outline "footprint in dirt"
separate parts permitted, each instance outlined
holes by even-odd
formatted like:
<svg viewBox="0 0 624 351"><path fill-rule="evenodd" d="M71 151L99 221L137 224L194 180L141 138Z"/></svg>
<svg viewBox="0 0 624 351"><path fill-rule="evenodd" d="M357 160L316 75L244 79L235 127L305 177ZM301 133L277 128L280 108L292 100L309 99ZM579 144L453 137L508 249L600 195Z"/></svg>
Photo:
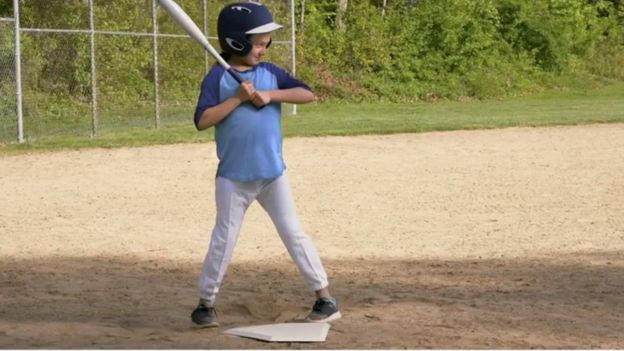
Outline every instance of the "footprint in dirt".
<svg viewBox="0 0 624 351"><path fill-rule="evenodd" d="M261 298L250 298L244 300L225 304L221 312L233 318L239 319L243 319L248 321L269 322L281 323L286 322L294 322L298 320L303 321L306 310L301 307L295 306L285 306L277 301Z"/></svg>

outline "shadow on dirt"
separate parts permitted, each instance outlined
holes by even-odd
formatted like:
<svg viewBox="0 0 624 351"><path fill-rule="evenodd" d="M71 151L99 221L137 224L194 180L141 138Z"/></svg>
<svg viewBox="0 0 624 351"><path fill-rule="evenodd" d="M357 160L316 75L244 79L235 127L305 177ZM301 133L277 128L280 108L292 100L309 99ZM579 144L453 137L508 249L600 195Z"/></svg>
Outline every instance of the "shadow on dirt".
<svg viewBox="0 0 624 351"><path fill-rule="evenodd" d="M342 342L308 346L316 348L374 348L381 332L388 329L415 328L396 337L392 348L452 347L460 345L475 347L568 347L572 348L623 347L624 323L624 254L617 252L581 254L535 259L413 260L325 260L334 294L339 298L344 317L335 330L344 337ZM0 326L33 323L69 323L73 325L91 324L128 330L146 330L169 337L137 340L127 344L119 338L112 345L119 347L206 347L205 343L193 341L199 335L190 331L189 315L196 302L196 283L201 264L163 260L147 260L126 256L122 257L66 257L24 260L0 258ZM294 265L285 258L276 263L264 261L230 265L218 304L223 327L288 321L305 315L313 301ZM469 341L469 334L490 330L492 337L462 344L445 337L449 330ZM51 341L46 347L90 347L90 343ZM1 345L18 348L34 346L27 341L7 338ZM229 344L225 342L215 347L265 347L269 344ZM0 329L0 339L12 335L6 330ZM539 335L542 343L530 341ZM568 338L569 343L556 342ZM200 338L206 342L206 333ZM276 347L293 347L288 344Z"/></svg>

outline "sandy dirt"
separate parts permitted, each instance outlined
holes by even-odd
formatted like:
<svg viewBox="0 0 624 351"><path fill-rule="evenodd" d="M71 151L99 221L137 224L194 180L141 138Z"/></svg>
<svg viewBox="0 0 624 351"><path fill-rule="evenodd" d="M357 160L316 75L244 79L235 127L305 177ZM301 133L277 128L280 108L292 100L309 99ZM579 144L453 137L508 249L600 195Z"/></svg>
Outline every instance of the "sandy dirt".
<svg viewBox="0 0 624 351"><path fill-rule="evenodd" d="M332 325L326 343L268 343L221 334L226 328L288 321L305 316L314 300L282 245L269 220L258 204L251 206L217 305L221 329L199 330L191 328L189 316L197 301L196 284L213 223L215 156L214 143L109 150L105 149L0 157L0 348L561 348L624 348L624 124L531 128L378 136L286 139L285 158L301 221L319 249L344 317Z"/></svg>

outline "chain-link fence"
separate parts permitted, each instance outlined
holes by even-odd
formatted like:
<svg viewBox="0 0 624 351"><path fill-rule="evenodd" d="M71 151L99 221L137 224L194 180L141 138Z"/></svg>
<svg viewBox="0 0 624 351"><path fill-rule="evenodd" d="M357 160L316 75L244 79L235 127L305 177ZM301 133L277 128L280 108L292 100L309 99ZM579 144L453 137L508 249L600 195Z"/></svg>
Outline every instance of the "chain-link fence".
<svg viewBox="0 0 624 351"><path fill-rule="evenodd" d="M169 125L191 122L201 80L214 61L168 17L164 10L159 9L156 0L120 0L113 2L101 0L13 0L19 8L0 9L0 143L19 142L57 136L98 136L113 131L134 128L158 128ZM273 44L266 59L294 72L293 0L270 0L263 2L270 7L276 20L284 25L286 29L275 33ZM216 36L216 21L219 9L231 1L209 0L178 0L179 4L206 33L213 46L218 47Z"/></svg>
<svg viewBox="0 0 624 351"><path fill-rule="evenodd" d="M0 18L0 141L9 140L17 140L18 136L17 131L17 112L16 97L14 41L14 23L12 19L8 18Z"/></svg>

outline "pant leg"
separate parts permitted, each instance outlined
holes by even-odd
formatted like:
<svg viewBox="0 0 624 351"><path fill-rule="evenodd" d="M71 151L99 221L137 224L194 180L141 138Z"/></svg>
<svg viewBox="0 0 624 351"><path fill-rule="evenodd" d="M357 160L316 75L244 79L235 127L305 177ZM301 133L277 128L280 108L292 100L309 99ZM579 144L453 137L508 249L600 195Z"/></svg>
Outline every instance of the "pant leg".
<svg viewBox="0 0 624 351"><path fill-rule="evenodd" d="M291 257L306 280L311 290L316 291L324 288L328 286L327 276L319 256L308 234L305 233L298 218L289 183L285 175L283 175L267 185L257 197L258 201L269 215L273 222L279 234Z"/></svg>
<svg viewBox="0 0 624 351"><path fill-rule="evenodd" d="M239 236L243 219L246 211L253 200L253 194L243 187L241 183L231 181L225 178L219 177L216 180L216 188L215 193L217 212L216 219L211 238L209 248L204 260L202 271L199 281L199 296L206 304L213 305L217 295L224 276L231 261L233 251Z"/></svg>

